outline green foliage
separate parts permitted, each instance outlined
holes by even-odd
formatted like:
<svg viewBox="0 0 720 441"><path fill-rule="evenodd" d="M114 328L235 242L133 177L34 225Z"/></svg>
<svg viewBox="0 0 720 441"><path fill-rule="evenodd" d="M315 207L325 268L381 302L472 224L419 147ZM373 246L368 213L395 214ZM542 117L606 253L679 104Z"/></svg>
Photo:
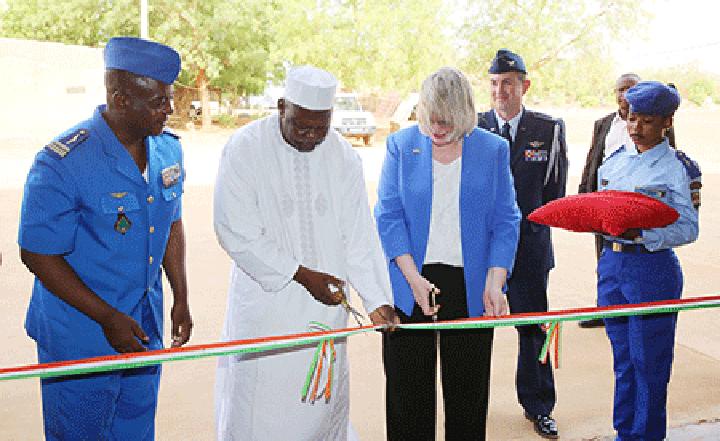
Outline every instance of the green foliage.
<svg viewBox="0 0 720 441"><path fill-rule="evenodd" d="M702 78L690 84L687 90L687 96L690 101L697 105L701 105L705 103L707 98L711 98L713 101L717 101L718 95L718 90L717 83L707 78Z"/></svg>
<svg viewBox="0 0 720 441"><path fill-rule="evenodd" d="M446 1L440 0L429 0L422 2L410 0L317 0L310 9L306 0L286 0L278 10L274 28L275 41L271 52L276 66L312 64L322 67L336 74L342 86L349 89L397 91L404 92L418 89L423 79L434 70L444 65L457 64L456 51L453 46L452 28L448 14L438 13L444 10Z"/></svg>
<svg viewBox="0 0 720 441"><path fill-rule="evenodd" d="M0 36L58 42L90 46L97 46L107 40L111 35L139 35L139 2L135 0L67 0L60 1L50 0L7 0L7 8L0 22Z"/></svg>
<svg viewBox="0 0 720 441"><path fill-rule="evenodd" d="M697 64L690 63L641 73L642 79L650 79L675 84L682 97L697 105L704 105L709 97L714 103L720 103L720 76L710 74L703 72Z"/></svg>
<svg viewBox="0 0 720 441"><path fill-rule="evenodd" d="M563 1L543 0L518 0L502 2L487 0L458 0L458 8L466 12L460 35L464 54L462 66L469 75L474 75L477 81L484 80L491 60L499 48L507 48L523 56L532 84L528 96L529 100L540 99L560 104L567 103L589 105L600 102L614 80L610 53L606 50L631 27L638 28L645 24L649 15L644 9L645 2L632 0L567 0Z"/></svg>
<svg viewBox="0 0 720 441"><path fill-rule="evenodd" d="M237 118L231 115L226 114L223 114L213 117L213 121L217 123L220 127L225 128L233 128L238 127L238 123Z"/></svg>
<svg viewBox="0 0 720 441"><path fill-rule="evenodd" d="M592 106L612 103L611 87L614 77L611 48L627 36L627 29L641 29L650 21L649 0L511 0L503 2L488 0L260 0L150 0L150 38L174 46L182 55L183 67L179 82L187 87L178 95L183 103L196 98L197 90L220 90L223 95L242 96L260 93L269 82L281 84L290 65L313 64L335 73L343 87L368 94L401 96L418 89L425 76L443 65L455 65L463 69L474 84L479 107L488 106L487 69L497 49L505 47L524 56L532 84L527 99L531 103L541 100L547 103ZM100 46L112 35L138 35L139 0L7 0L7 11L0 11L0 36ZM686 99L699 104L709 96L720 103L718 80L686 66L657 76L675 82Z"/></svg>
<svg viewBox="0 0 720 441"><path fill-rule="evenodd" d="M201 72L209 81L210 85L235 94L249 94L261 92L264 88L269 67L270 21L273 5L271 1L263 0L165 0L150 2L150 37L176 48L181 54L183 61L183 74L179 80L186 84L195 82Z"/></svg>
<svg viewBox="0 0 720 441"><path fill-rule="evenodd" d="M183 72L180 80L186 84L195 81L201 70L208 79L210 85L241 94L262 92L267 77L270 41L270 20L274 2L265 0L150 0L150 38L172 46L180 52L183 60ZM8 10L1 17L1 36L93 46L101 45L114 35L139 35L139 0L8 0Z"/></svg>
<svg viewBox="0 0 720 441"><path fill-rule="evenodd" d="M156 0L149 2L150 38L174 47L182 55L183 67L179 81L185 85L193 85L202 90L212 86L234 94L254 94L264 90L269 69L270 25L275 0ZM0 16L2 36L94 46L101 45L114 35L139 35L139 0L66 0L61 2L50 0L9 0L7 11ZM179 115L187 115L188 108L178 108Z"/></svg>

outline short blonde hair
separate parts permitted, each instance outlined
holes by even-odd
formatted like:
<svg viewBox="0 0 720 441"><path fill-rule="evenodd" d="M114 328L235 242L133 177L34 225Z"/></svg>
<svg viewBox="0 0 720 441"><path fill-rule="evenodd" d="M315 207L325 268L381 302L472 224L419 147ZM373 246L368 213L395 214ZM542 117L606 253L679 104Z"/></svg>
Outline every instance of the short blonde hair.
<svg viewBox="0 0 720 441"><path fill-rule="evenodd" d="M443 67L426 78L422 85L417 112L419 127L423 134L429 135L431 117L444 121L453 127L452 139L456 140L470 133L477 125L477 119L472 88L467 78L460 70L450 67Z"/></svg>

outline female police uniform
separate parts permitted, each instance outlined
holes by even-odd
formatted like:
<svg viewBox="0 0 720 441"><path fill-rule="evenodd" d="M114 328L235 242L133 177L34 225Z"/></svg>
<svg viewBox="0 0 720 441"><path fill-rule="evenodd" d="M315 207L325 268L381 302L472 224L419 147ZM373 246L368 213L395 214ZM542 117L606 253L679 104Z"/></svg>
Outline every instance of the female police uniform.
<svg viewBox="0 0 720 441"><path fill-rule="evenodd" d="M623 146L606 159L598 171L598 189L632 191L653 197L676 209L681 215L676 222L666 227L643 230L640 237L633 241L610 236L604 236L604 248L598 263L598 293L600 306L618 305L654 301L678 299L681 295L683 279L679 262L672 248L695 241L698 234L698 214L692 203L690 191L691 176L695 173L690 162L683 160L664 137L662 142L641 154L633 144ZM660 440L665 438L667 387L671 371L677 313L633 316L606 319L606 331L612 345L615 376L614 424L619 440ZM630 89L626 95L632 112L642 115L671 116L679 104L679 97L675 91L658 82L642 82Z"/></svg>

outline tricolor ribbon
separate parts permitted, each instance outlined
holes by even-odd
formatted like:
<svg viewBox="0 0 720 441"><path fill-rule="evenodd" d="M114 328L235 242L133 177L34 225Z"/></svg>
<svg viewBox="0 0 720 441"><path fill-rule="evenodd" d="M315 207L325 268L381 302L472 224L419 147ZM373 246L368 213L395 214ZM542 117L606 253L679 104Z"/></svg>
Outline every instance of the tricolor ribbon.
<svg viewBox="0 0 720 441"><path fill-rule="evenodd" d="M143 352L122 354L41 364L34 364L0 369L0 381L36 377L45 378L117 370L164 363L172 361L187 360L266 351L318 343L324 340L342 338L375 330L382 330L386 327L369 325L361 327L256 338ZM592 308L581 308L539 313L527 313L498 317L476 317L458 320L423 323L409 323L396 326L402 329L427 329L432 330L455 329L487 328L541 324L551 322L579 321L589 319L678 312L688 310L720 307L720 296L708 296L655 302Z"/></svg>
<svg viewBox="0 0 720 441"><path fill-rule="evenodd" d="M307 373L306 378L301 394L301 401L305 402L308 401L312 404L317 400L324 396L327 403L331 397L334 366L336 359L336 352L333 338L328 338L319 342L314 353L310 367ZM318 393L323 367L324 360L327 360L328 370L326 376L326 383L324 389ZM330 327L322 323L313 321L309 326L311 330L324 331L331 331ZM313 377L315 379L312 391L308 398L308 394Z"/></svg>
<svg viewBox="0 0 720 441"><path fill-rule="evenodd" d="M557 321L546 324L540 324L541 328L546 332L546 338L537 360L543 364L546 364L549 358L550 346L554 344L554 365L556 369L559 368L560 353L561 349L560 338L562 323Z"/></svg>

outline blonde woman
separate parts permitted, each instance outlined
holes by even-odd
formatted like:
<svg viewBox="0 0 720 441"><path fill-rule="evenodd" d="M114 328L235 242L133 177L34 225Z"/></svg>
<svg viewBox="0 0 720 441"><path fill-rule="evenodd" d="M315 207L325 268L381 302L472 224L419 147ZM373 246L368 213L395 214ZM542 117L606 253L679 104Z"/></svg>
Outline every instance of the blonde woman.
<svg viewBox="0 0 720 441"><path fill-rule="evenodd" d="M390 136L379 184L375 215L390 274L396 311L403 323L425 322L491 315L506 315L508 310L503 290L514 261L519 232L520 213L516 204L507 141L476 126L477 119L471 86L461 71L445 67L430 75L423 83L418 108L419 125L406 128ZM433 331L400 330L384 335L383 354L386 376L387 440L435 440L435 414L436 356L439 343L445 415L446 440L485 439L485 423L487 412L493 329L439 331L439 340Z"/></svg>

